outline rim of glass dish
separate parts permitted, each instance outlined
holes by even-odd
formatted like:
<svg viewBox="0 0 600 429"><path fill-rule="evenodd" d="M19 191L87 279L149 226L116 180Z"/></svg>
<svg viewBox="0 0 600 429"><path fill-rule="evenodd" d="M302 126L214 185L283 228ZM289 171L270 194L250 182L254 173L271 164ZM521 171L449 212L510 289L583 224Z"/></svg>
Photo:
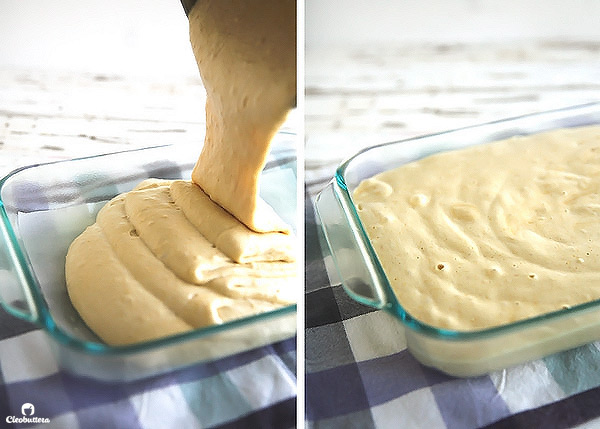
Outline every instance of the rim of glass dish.
<svg viewBox="0 0 600 429"><path fill-rule="evenodd" d="M428 138L454 133L501 123L507 123L521 119L560 113L574 113L578 110L588 109L592 107L600 108L600 102L593 102L580 105L517 116L420 136L379 144L362 149L340 164L336 170L333 183L338 192L350 209L350 222L356 224L358 231L358 236L367 252L367 256L373 264L376 271L378 285L373 286L382 288L387 302L380 308L387 311L400 320L406 326L413 330L441 340L474 340L491 337L535 326L543 323L586 311L595 307L600 308L600 298L566 308L505 324L477 330L465 331L439 328L424 322L413 316L400 304L383 269L361 221L345 181L345 172L352 161L366 152L387 146L411 142ZM373 307L373 303L344 287L352 298L362 303ZM349 216L345 209L345 215Z"/></svg>
<svg viewBox="0 0 600 429"><path fill-rule="evenodd" d="M174 145L168 144L148 147L138 148L50 162L34 164L18 168L10 172L0 180L0 217L8 236L8 242L5 243L15 255L16 261L11 258L9 262L12 266L16 262L23 276L19 281L19 285L30 293L34 306L32 315L22 313L0 299L0 305L12 316L40 325L51 337L61 344L85 353L108 356L122 356L151 351L175 345L187 341L195 340L267 320L271 320L296 313L298 304L292 304L273 310L229 321L221 324L208 326L144 342L118 346L111 346L101 342L95 342L78 339L65 332L56 324L40 291L41 287L37 281L26 256L22 251L9 219L1 196L1 192L7 180L22 171L49 165L78 162L97 158L114 156L119 154L164 149ZM295 133L282 131L277 134L295 135ZM27 283L22 284L21 279Z"/></svg>

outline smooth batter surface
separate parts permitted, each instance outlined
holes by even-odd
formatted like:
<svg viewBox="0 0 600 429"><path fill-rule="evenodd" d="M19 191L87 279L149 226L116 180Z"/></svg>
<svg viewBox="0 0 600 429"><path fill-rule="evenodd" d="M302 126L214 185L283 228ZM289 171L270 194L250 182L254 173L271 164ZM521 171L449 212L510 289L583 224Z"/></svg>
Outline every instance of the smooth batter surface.
<svg viewBox="0 0 600 429"><path fill-rule="evenodd" d="M207 93L207 126L205 143L192 175L193 182L150 179L141 183L133 191L117 196L101 209L95 224L86 229L71 245L66 260L66 282L71 301L88 326L106 342L113 345L128 344L157 338L270 310L296 302L296 244L289 228L259 196L259 179L273 137L293 105L296 91L296 2L292 1L199 0L190 13L190 38Z"/></svg>
<svg viewBox="0 0 600 429"><path fill-rule="evenodd" d="M434 155L367 179L358 186L353 195L361 220L401 305L414 317L433 326L458 330L473 330L504 324L600 298L600 126L552 131Z"/></svg>

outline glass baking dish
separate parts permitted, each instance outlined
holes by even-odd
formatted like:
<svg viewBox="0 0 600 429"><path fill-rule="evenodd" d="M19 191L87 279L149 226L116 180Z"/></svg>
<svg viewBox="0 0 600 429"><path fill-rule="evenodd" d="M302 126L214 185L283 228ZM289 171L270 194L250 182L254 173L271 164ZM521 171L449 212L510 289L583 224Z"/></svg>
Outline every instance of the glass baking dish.
<svg viewBox="0 0 600 429"><path fill-rule="evenodd" d="M600 124L600 102L529 115L402 141L374 146L361 151L339 166L334 178L316 198L316 210L334 263L346 292L356 301L391 313L404 328L408 349L420 362L454 376L472 376L486 373L571 348L600 339L600 300L587 303L513 323L476 331L458 331L439 329L413 318L396 298L363 228L352 200L352 193L361 181L374 175L435 153L481 144L518 135L524 135L561 128Z"/></svg>
<svg viewBox="0 0 600 429"><path fill-rule="evenodd" d="M47 332L62 367L75 373L105 380L129 380L157 374L187 365L215 359L292 337L296 334L296 305L290 305L273 311L148 342L127 346L111 347L99 340L87 327L72 306L67 294L64 277L65 254L72 240L94 221L97 213L104 203L116 195L130 190L143 179L150 177L169 179L189 179L199 150L169 145L25 167L10 173L0 181L0 288L1 304L12 315L38 324ZM261 178L261 195L295 230L297 221L295 134L281 132L276 136L271 154Z"/></svg>

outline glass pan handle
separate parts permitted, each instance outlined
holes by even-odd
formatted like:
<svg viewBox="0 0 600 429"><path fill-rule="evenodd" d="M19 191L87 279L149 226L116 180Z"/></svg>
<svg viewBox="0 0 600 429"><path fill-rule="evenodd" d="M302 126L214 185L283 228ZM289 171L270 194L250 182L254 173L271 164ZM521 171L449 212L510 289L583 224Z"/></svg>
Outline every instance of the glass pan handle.
<svg viewBox="0 0 600 429"><path fill-rule="evenodd" d="M352 298L361 303L380 309L386 306L388 302L386 295L381 286L379 276L373 262L369 256L364 240L360 237L359 227L350 220L346 213L349 208L344 205L343 197L334 182L330 182L320 193L316 198L315 208L336 268L346 291Z"/></svg>
<svg viewBox="0 0 600 429"><path fill-rule="evenodd" d="M34 323L38 322L38 312L30 288L27 286L28 282L27 278L28 274L23 271L24 262L22 261L23 255L18 254L16 250L17 237L7 227L9 220L4 208L0 203L0 304L11 314L17 317Z"/></svg>

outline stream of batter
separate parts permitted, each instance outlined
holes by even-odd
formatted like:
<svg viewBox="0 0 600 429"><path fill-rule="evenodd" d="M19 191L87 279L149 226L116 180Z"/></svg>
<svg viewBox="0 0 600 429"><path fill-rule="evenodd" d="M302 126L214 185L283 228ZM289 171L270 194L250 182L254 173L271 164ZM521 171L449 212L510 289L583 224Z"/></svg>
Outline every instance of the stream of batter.
<svg viewBox="0 0 600 429"><path fill-rule="evenodd" d="M400 304L414 317L435 327L466 331L491 327L565 308L600 298L600 126L558 130L514 138L465 149L437 154L377 175L362 182L352 195L360 218Z"/></svg>
<svg viewBox="0 0 600 429"><path fill-rule="evenodd" d="M190 39L207 94L205 142L192 174L192 181L148 179L131 191L115 197L101 209L94 224L87 228L70 246L65 265L67 288L72 303L85 322L101 339L112 345L129 344L153 339L270 310L296 301L296 243L290 229L259 195L259 180L273 137L294 105L296 93L296 4L294 0L201 0L189 13Z"/></svg>

